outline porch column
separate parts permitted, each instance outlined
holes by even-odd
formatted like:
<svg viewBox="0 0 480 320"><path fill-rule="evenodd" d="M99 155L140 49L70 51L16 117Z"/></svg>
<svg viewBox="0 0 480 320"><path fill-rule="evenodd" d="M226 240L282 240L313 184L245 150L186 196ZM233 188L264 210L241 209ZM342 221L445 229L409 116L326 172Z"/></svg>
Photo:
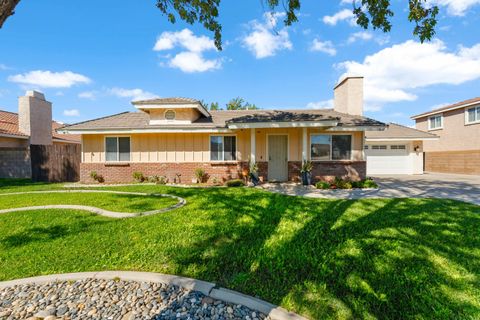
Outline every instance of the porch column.
<svg viewBox="0 0 480 320"><path fill-rule="evenodd" d="M250 161L251 163L255 163L256 161L256 130L255 128L251 128L251 132L250 137L251 135L250 143L251 147L250 156Z"/></svg>
<svg viewBox="0 0 480 320"><path fill-rule="evenodd" d="M307 128L305 127L303 128L302 129L302 160L303 162L307 161Z"/></svg>

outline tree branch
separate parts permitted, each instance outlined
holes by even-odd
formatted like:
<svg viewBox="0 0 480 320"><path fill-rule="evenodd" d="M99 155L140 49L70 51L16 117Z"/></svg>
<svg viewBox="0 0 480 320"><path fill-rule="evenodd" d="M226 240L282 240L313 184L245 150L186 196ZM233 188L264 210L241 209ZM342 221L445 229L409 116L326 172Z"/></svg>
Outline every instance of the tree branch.
<svg viewBox="0 0 480 320"><path fill-rule="evenodd" d="M0 28L2 27L7 18L14 14L14 12L15 8L20 1L21 0L0 0Z"/></svg>

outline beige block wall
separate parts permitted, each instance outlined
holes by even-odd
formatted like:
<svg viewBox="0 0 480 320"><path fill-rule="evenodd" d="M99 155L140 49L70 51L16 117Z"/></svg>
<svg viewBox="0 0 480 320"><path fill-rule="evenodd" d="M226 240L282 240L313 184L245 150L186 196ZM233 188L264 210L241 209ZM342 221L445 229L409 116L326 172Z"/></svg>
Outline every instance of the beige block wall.
<svg viewBox="0 0 480 320"><path fill-rule="evenodd" d="M131 139L131 161L136 162L210 162L210 148L209 144L211 133L161 133L155 134L137 134L129 135ZM287 129L256 129L256 161L267 161L268 135L283 134L288 135L289 143L289 161L302 161L302 128L289 128ZM105 139L106 135L82 135L82 161L86 163L94 163L105 162ZM317 129L308 129L307 134L308 141L307 145L310 149L310 136L315 133L338 134L351 134L353 147L352 160L363 160L363 132L327 132ZM242 161L248 161L250 156L250 142L251 132L249 128L232 133L237 136L237 160Z"/></svg>
<svg viewBox="0 0 480 320"><path fill-rule="evenodd" d="M424 141L424 152L449 151L480 150L480 123L467 125L465 123L465 108L443 112L443 129L428 131L428 117L420 118L416 120L416 127L417 129L430 132L439 136L440 138L434 141Z"/></svg>
<svg viewBox="0 0 480 320"><path fill-rule="evenodd" d="M4 137L0 137L0 148L15 148L28 147L29 145L29 140L27 139L23 139Z"/></svg>

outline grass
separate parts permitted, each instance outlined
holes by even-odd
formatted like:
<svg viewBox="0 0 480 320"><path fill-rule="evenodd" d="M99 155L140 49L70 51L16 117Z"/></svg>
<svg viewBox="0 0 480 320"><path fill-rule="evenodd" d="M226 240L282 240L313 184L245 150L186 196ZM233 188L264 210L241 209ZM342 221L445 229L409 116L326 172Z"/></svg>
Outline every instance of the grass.
<svg viewBox="0 0 480 320"><path fill-rule="evenodd" d="M92 206L112 211L121 212L127 212L134 213L162 209L176 204L179 200L168 197L162 197L150 195L143 196L141 195L119 194L99 193L51 193L47 194L43 193L32 194L27 194L0 196L0 210L3 209L32 206L59 204L80 205Z"/></svg>
<svg viewBox="0 0 480 320"><path fill-rule="evenodd" d="M314 319L478 319L480 312L480 207L452 200L412 199L326 200L291 197L245 188L190 189L140 185L111 189L127 191L171 193L188 199L185 207L164 214L121 220L115 220L79 211L54 210L0 214L0 280L52 273L117 269L151 271L182 275L208 281L261 298ZM60 188L58 185L27 185L8 186L9 192L34 189ZM0 205L4 206L5 198L0 197Z"/></svg>

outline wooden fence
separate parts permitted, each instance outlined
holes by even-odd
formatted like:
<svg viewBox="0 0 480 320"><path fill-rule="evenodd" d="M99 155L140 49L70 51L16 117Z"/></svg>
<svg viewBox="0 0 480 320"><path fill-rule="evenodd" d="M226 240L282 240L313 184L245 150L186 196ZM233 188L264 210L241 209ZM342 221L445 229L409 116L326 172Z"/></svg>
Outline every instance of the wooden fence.
<svg viewBox="0 0 480 320"><path fill-rule="evenodd" d="M32 181L55 182L75 182L79 180L80 165L81 159L81 146L78 144L56 144L52 145L30 145L32 172Z"/></svg>

